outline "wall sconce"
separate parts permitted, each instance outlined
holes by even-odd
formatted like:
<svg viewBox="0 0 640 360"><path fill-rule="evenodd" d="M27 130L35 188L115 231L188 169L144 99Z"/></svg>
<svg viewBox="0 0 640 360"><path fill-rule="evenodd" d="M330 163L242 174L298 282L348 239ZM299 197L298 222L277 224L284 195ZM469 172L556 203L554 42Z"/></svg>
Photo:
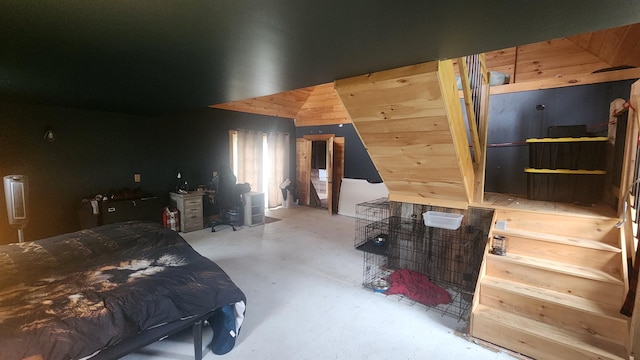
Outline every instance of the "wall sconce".
<svg viewBox="0 0 640 360"><path fill-rule="evenodd" d="M54 132L51 128L48 128L45 132L43 138L44 140L48 142L52 142L56 140L56 136Z"/></svg>

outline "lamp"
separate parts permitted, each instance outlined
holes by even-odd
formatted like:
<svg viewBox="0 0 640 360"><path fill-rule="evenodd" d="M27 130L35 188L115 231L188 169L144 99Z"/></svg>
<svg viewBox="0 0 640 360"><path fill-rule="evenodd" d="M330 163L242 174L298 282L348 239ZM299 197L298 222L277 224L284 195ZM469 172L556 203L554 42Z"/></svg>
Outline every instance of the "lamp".
<svg viewBox="0 0 640 360"><path fill-rule="evenodd" d="M54 132L51 128L47 128L44 134L43 139L48 142L52 142L56 140L56 136Z"/></svg>

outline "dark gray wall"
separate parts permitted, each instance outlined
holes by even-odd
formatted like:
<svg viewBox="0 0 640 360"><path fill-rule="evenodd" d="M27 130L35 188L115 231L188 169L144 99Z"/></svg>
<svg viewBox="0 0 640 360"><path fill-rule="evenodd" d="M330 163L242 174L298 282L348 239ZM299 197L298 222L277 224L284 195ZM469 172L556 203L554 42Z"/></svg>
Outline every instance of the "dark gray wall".
<svg viewBox="0 0 640 360"><path fill-rule="evenodd" d="M28 175L30 184L30 221L25 231L26 240L33 240L79 229L78 212L82 199L98 193L106 193L126 187L140 187L143 191L157 195L166 201L167 193L174 187L176 171L180 170L191 185L206 184L214 170L229 164L228 129L238 129L287 132L291 134L291 150L295 149L295 138L307 134L330 133L345 137L345 177L364 179L377 182L380 178L352 124L294 128L293 120L219 110L207 109L163 117L149 117L8 102L1 102L0 107L0 176L11 174ZM607 121L610 101L618 97L627 99L632 81L609 83L499 95L491 97L489 144L522 142L529 137L542 136L547 126L578 124L596 125ZM523 169L527 166L528 152L526 144L488 148L486 191L526 195L526 179ZM4 193L0 191L0 244L17 241L17 233L7 223ZM52 127L58 136L55 142L45 142L42 137L46 127ZM295 179L295 151L291 151L291 179ZM132 181L135 173L142 174L142 182L137 184ZM538 104L546 105L543 111L535 110Z"/></svg>
<svg viewBox="0 0 640 360"><path fill-rule="evenodd" d="M364 179L373 182L380 182L382 181L378 172L368 154L360 138L352 124L343 124L342 126L336 125L313 126L301 127L296 128L296 138L301 138L305 135L322 134L334 134L338 137L345 137L344 172L345 178Z"/></svg>
<svg viewBox="0 0 640 360"><path fill-rule="evenodd" d="M168 192L174 188L176 172L180 169L191 185L206 184L214 170L229 163L228 130L237 128L294 133L293 120L207 109L159 118L80 110L68 108L0 102L0 176L15 174L27 175L29 179L29 223L24 231L26 240L33 240L80 229L78 217L82 199L97 194L107 194L122 188L139 188L160 198L164 203L168 200ZM0 243L17 242L17 232L8 225L4 196L4 192L0 192ZM56 142L45 142L42 137L47 127L52 127L57 136ZM142 174L141 183L134 183L134 173Z"/></svg>
<svg viewBox="0 0 640 360"><path fill-rule="evenodd" d="M353 76L446 58L452 58L640 22L640 2L631 0L531 1L411 1L367 0L332 1L252 0L217 1L206 0L118 1L105 0L83 1L41 0L37 1L3 0L0 4L0 57L1 70L0 95L80 108L141 114L158 114L164 111L177 111L297 89Z"/></svg>
<svg viewBox="0 0 640 360"><path fill-rule="evenodd" d="M161 122L176 124L173 132L179 134L181 145L174 143L173 147L180 153L180 162L179 166L188 182L193 185L205 184L210 180L213 170L217 171L224 166L229 166L229 130L252 130L268 132L290 133L290 178L295 180L295 127L292 119L280 118L207 108L200 110L163 118Z"/></svg>
<svg viewBox="0 0 640 360"><path fill-rule="evenodd" d="M598 136L606 136L610 102L617 98L628 99L633 80L532 91L495 95L490 98L487 164L485 191L512 194L527 195L525 169L528 165L528 148L525 142L526 138L545 137L549 126L568 125L587 125L587 130ZM536 105L544 105L544 110L538 110Z"/></svg>

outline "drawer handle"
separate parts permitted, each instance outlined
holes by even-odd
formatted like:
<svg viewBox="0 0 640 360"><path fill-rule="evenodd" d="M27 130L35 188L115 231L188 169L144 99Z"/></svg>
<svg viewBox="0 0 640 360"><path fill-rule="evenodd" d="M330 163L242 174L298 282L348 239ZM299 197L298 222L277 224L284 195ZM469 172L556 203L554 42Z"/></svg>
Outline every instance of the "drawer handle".
<svg viewBox="0 0 640 360"><path fill-rule="evenodd" d="M112 213L110 212L115 212L116 210L116 208L114 207L108 207L107 210L107 212Z"/></svg>

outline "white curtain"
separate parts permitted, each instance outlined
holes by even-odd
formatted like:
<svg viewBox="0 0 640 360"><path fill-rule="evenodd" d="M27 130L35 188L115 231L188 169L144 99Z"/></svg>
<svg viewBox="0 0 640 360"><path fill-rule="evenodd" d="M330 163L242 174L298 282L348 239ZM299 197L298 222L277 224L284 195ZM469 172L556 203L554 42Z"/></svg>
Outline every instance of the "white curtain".
<svg viewBox="0 0 640 360"><path fill-rule="evenodd" d="M281 133L267 133L237 130L237 158L232 159L237 164L237 177L238 183L250 183L252 191L265 193L268 208L273 208L282 205L282 192L279 185L289 177L290 166L289 161L289 134Z"/></svg>
<svg viewBox="0 0 640 360"><path fill-rule="evenodd" d="M283 202L282 191L279 186L285 180L289 178L289 135L281 133L271 133L267 135L267 140L270 172L268 175L268 207L273 208L282 205Z"/></svg>
<svg viewBox="0 0 640 360"><path fill-rule="evenodd" d="M237 150L238 158L236 159L238 172L236 175L238 183L250 183L252 191L259 192L263 192L262 186L263 172L262 159L263 161L263 140L264 134L260 132L237 131Z"/></svg>

